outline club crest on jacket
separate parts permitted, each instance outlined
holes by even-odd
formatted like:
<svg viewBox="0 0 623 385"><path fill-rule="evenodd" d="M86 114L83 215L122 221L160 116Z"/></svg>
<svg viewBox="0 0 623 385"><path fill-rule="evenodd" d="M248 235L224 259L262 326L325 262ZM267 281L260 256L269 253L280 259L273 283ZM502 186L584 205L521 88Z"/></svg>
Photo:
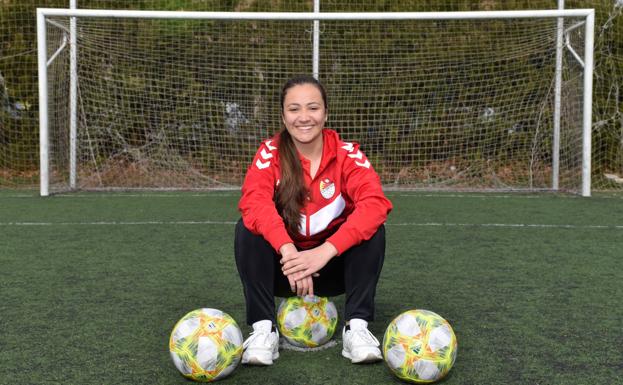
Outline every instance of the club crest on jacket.
<svg viewBox="0 0 623 385"><path fill-rule="evenodd" d="M335 192L335 183L328 178L324 178L326 179L321 180L319 185L321 194L325 199L331 199L333 196Z"/></svg>

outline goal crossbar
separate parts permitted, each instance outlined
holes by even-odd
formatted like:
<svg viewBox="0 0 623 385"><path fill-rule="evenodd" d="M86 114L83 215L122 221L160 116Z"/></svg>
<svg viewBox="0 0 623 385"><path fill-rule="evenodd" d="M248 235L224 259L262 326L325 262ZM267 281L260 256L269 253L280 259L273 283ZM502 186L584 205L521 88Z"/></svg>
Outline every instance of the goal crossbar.
<svg viewBox="0 0 623 385"><path fill-rule="evenodd" d="M89 17L131 18L154 19L196 19L201 20L205 19L222 20L279 20L300 21L357 20L427 20L496 19L547 18L572 17L587 17L594 13L594 9L542 10L508 11L474 11L452 12L355 12L328 12L324 13L306 12L223 12L171 11L102 10L86 9L37 8L37 15L46 16Z"/></svg>

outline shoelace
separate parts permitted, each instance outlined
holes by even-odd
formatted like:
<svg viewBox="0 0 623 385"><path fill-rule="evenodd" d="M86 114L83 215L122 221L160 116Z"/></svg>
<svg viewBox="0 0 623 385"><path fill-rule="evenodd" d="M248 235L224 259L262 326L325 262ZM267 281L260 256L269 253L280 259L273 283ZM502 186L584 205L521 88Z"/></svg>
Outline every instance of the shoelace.
<svg viewBox="0 0 623 385"><path fill-rule="evenodd" d="M351 329L352 334L353 332L353 337L355 336L359 337L359 339L366 343L366 344L371 345L379 346L380 344L378 340L369 330L364 328L365 329L361 329L355 330Z"/></svg>
<svg viewBox="0 0 623 385"><path fill-rule="evenodd" d="M264 346L268 345L270 341L269 340L271 332L269 330L268 332L264 331L252 331L247 339L244 341L243 346L244 349L249 348L247 347L255 343L256 341L260 342ZM263 337L263 342L258 340Z"/></svg>

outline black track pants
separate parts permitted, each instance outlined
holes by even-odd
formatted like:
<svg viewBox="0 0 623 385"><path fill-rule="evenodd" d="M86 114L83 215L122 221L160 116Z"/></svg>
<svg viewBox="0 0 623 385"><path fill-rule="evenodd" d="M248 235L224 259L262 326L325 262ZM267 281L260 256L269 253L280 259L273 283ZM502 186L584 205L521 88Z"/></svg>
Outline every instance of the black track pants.
<svg viewBox="0 0 623 385"><path fill-rule="evenodd" d="M315 295L328 297L345 294L345 320L356 318L372 321L374 316L374 301L377 283L382 269L385 251L385 229L382 225L371 239L351 248L340 255L333 258L318 272L321 276L313 278ZM246 304L247 323L250 325L257 321L267 319L276 321L274 296L287 297L297 295L291 291L287 277L281 272L280 256L262 236L251 233L240 220L236 225L235 238L235 256L237 266L243 287Z"/></svg>

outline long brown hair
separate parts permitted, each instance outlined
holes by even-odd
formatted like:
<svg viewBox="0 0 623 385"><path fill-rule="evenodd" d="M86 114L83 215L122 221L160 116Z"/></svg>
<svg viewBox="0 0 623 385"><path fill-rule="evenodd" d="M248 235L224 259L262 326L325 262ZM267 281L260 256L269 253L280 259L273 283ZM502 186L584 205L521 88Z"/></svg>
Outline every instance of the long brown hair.
<svg viewBox="0 0 623 385"><path fill-rule="evenodd" d="M297 150L289 133L285 127L280 131L280 136L278 149L281 174L280 182L275 195L275 201L278 212L283 219L286 227L290 234L297 234L299 231L301 209L304 205L308 192L304 182L302 166L298 156ZM283 117L285 98L289 89L298 85L310 84L315 86L320 91L326 112L328 106L326 92L325 88L318 80L311 76L307 75L300 75L292 78L286 82L282 88L280 98L281 112Z"/></svg>

